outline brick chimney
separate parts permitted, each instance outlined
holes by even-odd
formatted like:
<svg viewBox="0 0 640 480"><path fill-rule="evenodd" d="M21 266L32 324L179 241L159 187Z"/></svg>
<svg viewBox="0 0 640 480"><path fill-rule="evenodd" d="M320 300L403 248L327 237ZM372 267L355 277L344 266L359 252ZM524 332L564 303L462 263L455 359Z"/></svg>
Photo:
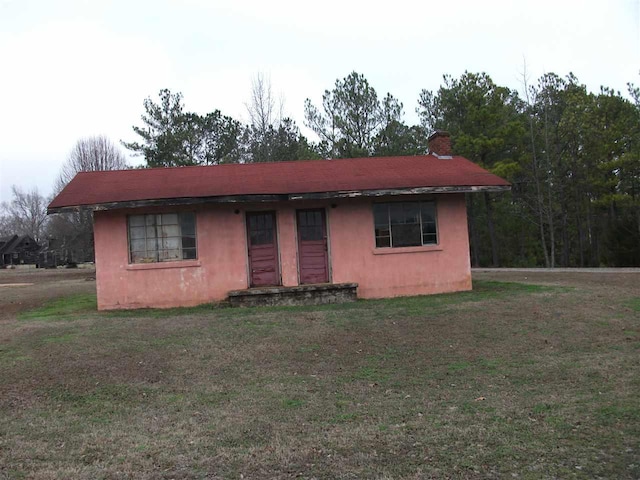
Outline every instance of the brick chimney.
<svg viewBox="0 0 640 480"><path fill-rule="evenodd" d="M445 131L437 130L428 137L428 147L429 153L434 155L438 157L451 158L452 154L450 134Z"/></svg>

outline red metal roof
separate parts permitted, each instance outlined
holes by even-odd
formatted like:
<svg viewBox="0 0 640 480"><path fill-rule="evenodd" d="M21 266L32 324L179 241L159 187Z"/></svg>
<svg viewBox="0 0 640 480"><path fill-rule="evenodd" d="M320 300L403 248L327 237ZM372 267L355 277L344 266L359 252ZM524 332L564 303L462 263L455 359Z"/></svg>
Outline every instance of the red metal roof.
<svg viewBox="0 0 640 480"><path fill-rule="evenodd" d="M226 196L294 194L431 187L508 187L509 183L462 157L441 158L431 155L418 156L374 157L350 159L316 160L268 163L144 169L94 172L81 172L59 193L49 206L50 210L68 207L135 201Z"/></svg>

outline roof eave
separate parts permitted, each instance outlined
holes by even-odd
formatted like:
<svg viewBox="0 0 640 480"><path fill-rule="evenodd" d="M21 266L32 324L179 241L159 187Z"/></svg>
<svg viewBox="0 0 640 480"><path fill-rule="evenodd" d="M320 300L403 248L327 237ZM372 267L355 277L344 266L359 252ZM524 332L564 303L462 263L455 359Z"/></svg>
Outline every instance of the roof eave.
<svg viewBox="0 0 640 480"><path fill-rule="evenodd" d="M290 194L288 200L311 200L341 198L374 197L390 196L413 195L443 193L463 193L486 192L499 192L511 190L511 185L493 185L491 186L456 186L424 187L402 188L377 189L373 190L360 190L296 194Z"/></svg>
<svg viewBox="0 0 640 480"><path fill-rule="evenodd" d="M94 211L98 211L159 206L174 206L210 203L260 203L305 200L340 199L349 198L394 196L428 194L492 192L503 192L511 189L511 185L485 185L483 186L450 186L428 187L398 188L320 192L305 193L236 195L224 196L196 197L119 201L85 205L75 205L47 208L47 214L71 212L87 209Z"/></svg>

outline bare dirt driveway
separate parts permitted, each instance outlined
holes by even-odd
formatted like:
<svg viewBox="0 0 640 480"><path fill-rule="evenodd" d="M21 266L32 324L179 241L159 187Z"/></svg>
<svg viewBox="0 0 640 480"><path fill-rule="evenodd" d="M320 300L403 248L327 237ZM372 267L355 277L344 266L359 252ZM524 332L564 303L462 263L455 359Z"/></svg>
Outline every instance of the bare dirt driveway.
<svg viewBox="0 0 640 480"><path fill-rule="evenodd" d="M95 269L58 269L0 270L0 323L15 318L16 313L40 306L50 300L73 294L90 293L95 292Z"/></svg>

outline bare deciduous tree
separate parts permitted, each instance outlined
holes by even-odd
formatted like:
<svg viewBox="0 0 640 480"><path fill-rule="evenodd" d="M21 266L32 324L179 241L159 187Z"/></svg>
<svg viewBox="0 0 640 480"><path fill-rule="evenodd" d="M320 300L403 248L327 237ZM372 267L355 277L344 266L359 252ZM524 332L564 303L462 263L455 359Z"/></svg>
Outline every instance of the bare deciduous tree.
<svg viewBox="0 0 640 480"><path fill-rule="evenodd" d="M277 129L283 117L284 104L284 100L282 96L275 97L272 91L272 87L270 77L266 76L262 73L258 73L252 80L250 102L245 104L249 117L249 122L259 133L263 134L271 127Z"/></svg>
<svg viewBox="0 0 640 480"><path fill-rule="evenodd" d="M126 169L127 165L125 157L117 145L110 141L107 137L100 135L101 136L88 137L80 139L73 148L65 164L64 164L54 187L55 192L61 191L71 180L77 173L85 171L94 171Z"/></svg>
<svg viewBox="0 0 640 480"><path fill-rule="evenodd" d="M9 202L2 202L1 207L3 213L0 216L0 233L2 236L15 234L31 236L36 242L40 243L43 239L47 221L47 212L46 214L47 203L44 197L38 193L37 187L30 191L24 191L14 185L12 188L13 199Z"/></svg>
<svg viewBox="0 0 640 480"><path fill-rule="evenodd" d="M72 149L66 162L62 168L54 186L54 192L59 193L79 172L90 171L118 170L127 168L126 158L117 145L104 136L95 136L80 139ZM92 212L88 210L81 210L76 212L58 214L52 217L48 229L48 235L62 242L69 253L66 260L70 262L79 262L93 260L93 243Z"/></svg>

